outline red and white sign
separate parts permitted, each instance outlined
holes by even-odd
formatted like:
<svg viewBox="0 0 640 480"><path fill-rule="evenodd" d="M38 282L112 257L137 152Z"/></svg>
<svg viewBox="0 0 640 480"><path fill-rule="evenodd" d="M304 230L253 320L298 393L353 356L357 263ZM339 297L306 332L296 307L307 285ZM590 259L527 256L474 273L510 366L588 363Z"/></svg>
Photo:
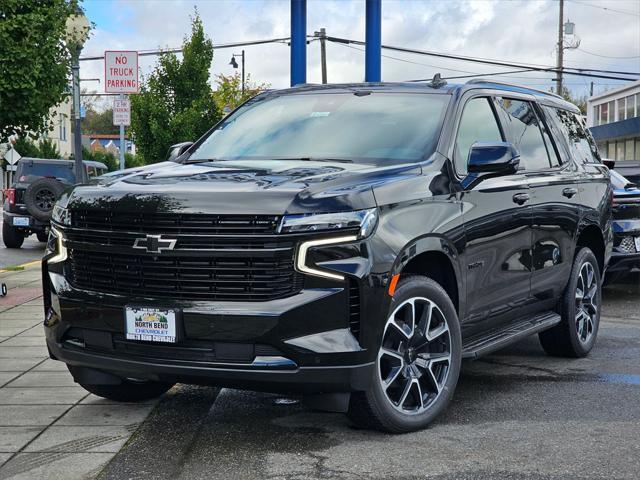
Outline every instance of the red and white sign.
<svg viewBox="0 0 640 480"><path fill-rule="evenodd" d="M115 99L113 109L113 124L117 126L122 125L129 126L131 122L131 113L130 100L127 98L123 99Z"/></svg>
<svg viewBox="0 0 640 480"><path fill-rule="evenodd" d="M138 93L139 89L138 78L138 51L105 51L105 93Z"/></svg>

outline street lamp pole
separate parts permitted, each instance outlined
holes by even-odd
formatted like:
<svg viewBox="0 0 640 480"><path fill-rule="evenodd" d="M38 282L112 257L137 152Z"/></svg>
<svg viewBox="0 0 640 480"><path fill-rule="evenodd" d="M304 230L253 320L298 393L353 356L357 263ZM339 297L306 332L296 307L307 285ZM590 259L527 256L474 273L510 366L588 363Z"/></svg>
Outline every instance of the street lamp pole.
<svg viewBox="0 0 640 480"><path fill-rule="evenodd" d="M79 59L81 48L77 47L73 53L72 62L72 90L73 98L74 120L74 167L76 179L81 184L84 180L84 169L82 153L81 124L80 84L79 71L80 67L79 63Z"/></svg>
<svg viewBox="0 0 640 480"><path fill-rule="evenodd" d="M82 153L81 122L79 59L84 43L88 37L90 25L88 20L80 10L78 13L68 17L66 21L66 43L71 54L72 66L72 90L74 114L74 167L77 183L83 183L86 178L86 171L83 164Z"/></svg>

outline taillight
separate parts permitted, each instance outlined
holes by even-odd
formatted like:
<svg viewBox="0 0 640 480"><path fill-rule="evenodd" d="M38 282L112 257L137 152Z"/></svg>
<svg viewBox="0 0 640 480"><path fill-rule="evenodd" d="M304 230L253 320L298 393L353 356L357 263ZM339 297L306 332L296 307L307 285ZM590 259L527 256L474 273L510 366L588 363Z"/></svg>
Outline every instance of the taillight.
<svg viewBox="0 0 640 480"><path fill-rule="evenodd" d="M5 189L5 198L7 199L10 206L14 206L16 201L16 193L15 189L11 188L12 189Z"/></svg>

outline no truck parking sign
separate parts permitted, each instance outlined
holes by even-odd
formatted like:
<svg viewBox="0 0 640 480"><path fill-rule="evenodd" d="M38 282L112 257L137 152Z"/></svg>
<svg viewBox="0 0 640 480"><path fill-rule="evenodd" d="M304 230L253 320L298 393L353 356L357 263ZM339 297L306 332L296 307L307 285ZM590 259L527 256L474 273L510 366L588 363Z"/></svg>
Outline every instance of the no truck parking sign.
<svg viewBox="0 0 640 480"><path fill-rule="evenodd" d="M139 89L138 80L138 51L105 51L105 93L122 93L127 94L134 93L138 93Z"/></svg>

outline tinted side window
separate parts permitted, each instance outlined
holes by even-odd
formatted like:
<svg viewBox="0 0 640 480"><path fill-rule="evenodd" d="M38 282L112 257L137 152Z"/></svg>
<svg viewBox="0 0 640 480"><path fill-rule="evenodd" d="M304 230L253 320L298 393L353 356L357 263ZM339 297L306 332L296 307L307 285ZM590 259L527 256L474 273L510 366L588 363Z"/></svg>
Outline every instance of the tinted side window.
<svg viewBox="0 0 640 480"><path fill-rule="evenodd" d="M521 155L520 166L526 170L537 170L549 168L551 165L547 151L540 128L539 121L533 107L529 102L505 98L497 98L497 104L504 112L508 122L513 143Z"/></svg>
<svg viewBox="0 0 640 480"><path fill-rule="evenodd" d="M562 133L570 149L572 155L575 160L582 163L600 163L600 156L595 142L589 133L585 130L576 114L571 112L553 107L543 106L543 108L547 114Z"/></svg>
<svg viewBox="0 0 640 480"><path fill-rule="evenodd" d="M454 158L457 173L466 173L469 154L472 145L477 142L502 142L503 138L499 128L492 108L487 98L475 98L466 103L460 122L456 139Z"/></svg>

